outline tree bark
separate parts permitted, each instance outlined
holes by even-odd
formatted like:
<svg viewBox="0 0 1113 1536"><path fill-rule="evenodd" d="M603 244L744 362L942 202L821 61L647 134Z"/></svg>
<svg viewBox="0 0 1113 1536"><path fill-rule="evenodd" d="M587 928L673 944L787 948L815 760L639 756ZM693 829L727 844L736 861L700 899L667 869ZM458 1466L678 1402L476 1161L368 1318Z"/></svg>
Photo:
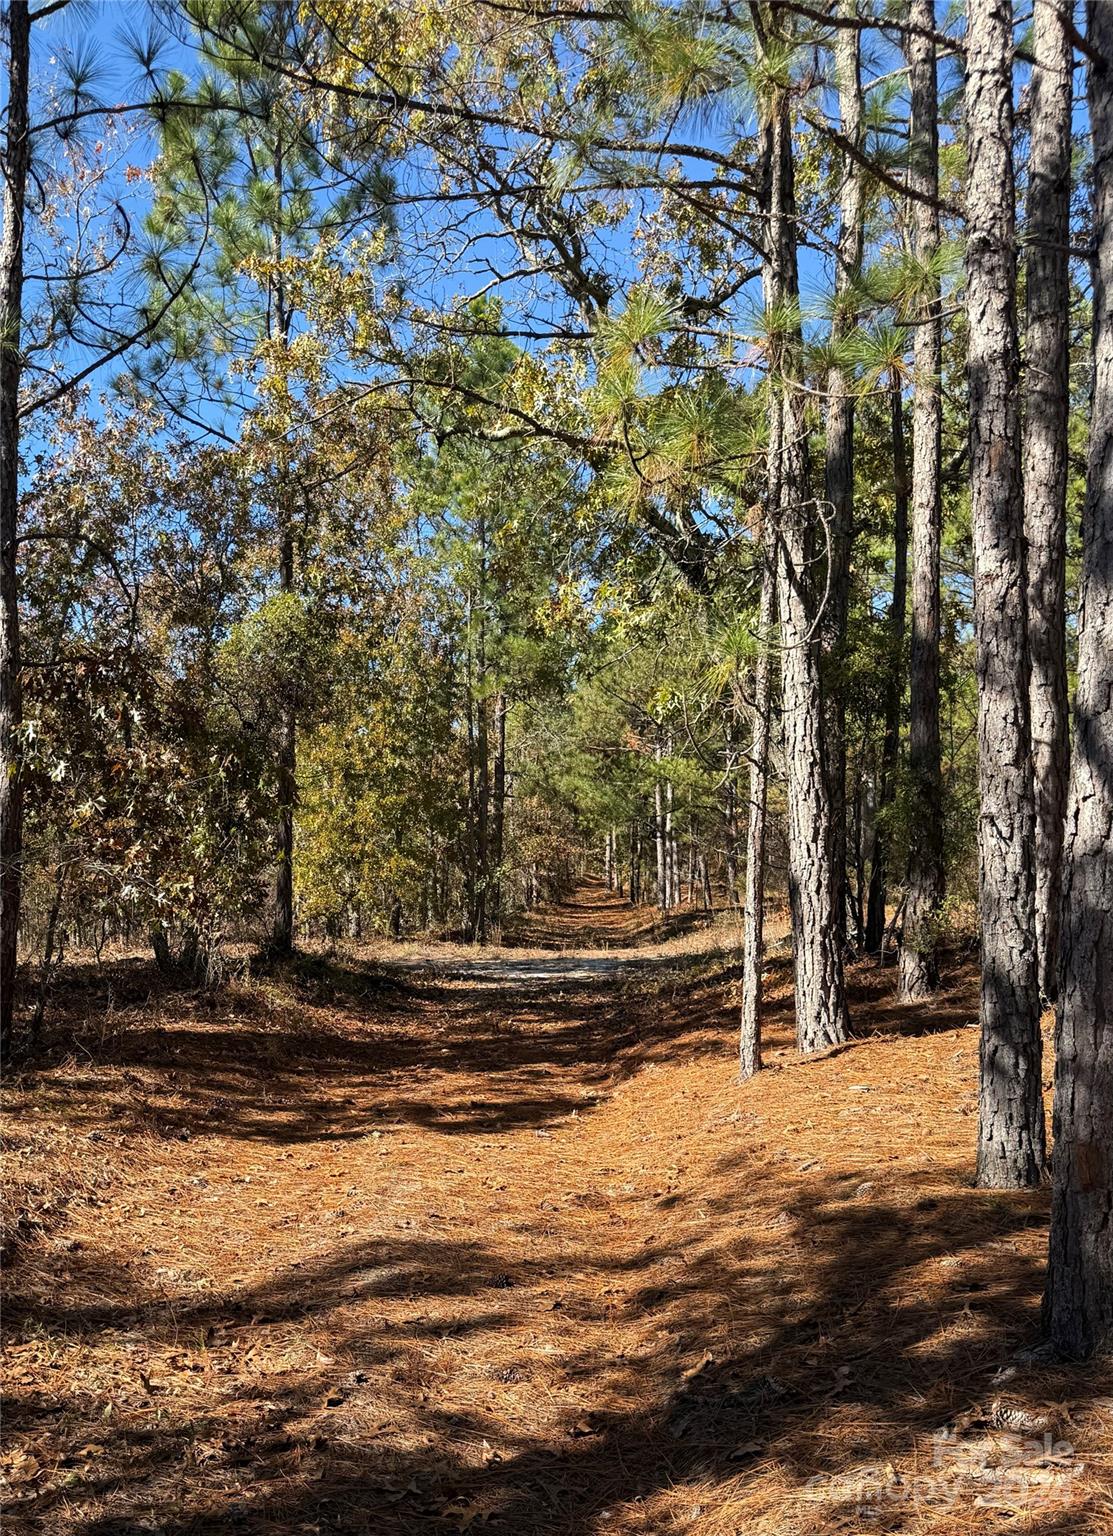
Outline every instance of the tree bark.
<svg viewBox="0 0 1113 1536"><path fill-rule="evenodd" d="M1019 365L1015 296L1016 264L1013 166L1012 13L1008 0L971 0L968 16L966 110L969 164L967 258L968 367L976 667L978 686L980 917L982 953L981 1040L977 1181L984 1187L1021 1187L1039 1182L1044 1160L1039 987L1036 960L1034 881L1035 806L1032 781L1023 504L1020 470Z"/></svg>
<svg viewBox="0 0 1113 1536"><path fill-rule="evenodd" d="M679 873L678 852L674 827L674 786L670 777L665 783L665 844L666 866L666 910L673 910L679 903ZM668 745L668 752L671 759L673 749L671 738Z"/></svg>
<svg viewBox="0 0 1113 1536"><path fill-rule="evenodd" d="M1059 0L1035 0L1030 98L1030 149L1027 221L1024 461L1025 533L1028 549L1028 628L1032 670L1030 696L1036 812L1036 927L1041 990L1049 1002L1056 996L1062 849L1069 759L1065 611L1066 516L1069 392L1069 244L1073 47L1062 18Z"/></svg>
<svg viewBox="0 0 1113 1536"><path fill-rule="evenodd" d="M288 700L283 703L279 732L278 757L278 836L272 951L280 955L292 953L293 945L294 911L293 862L294 846L294 812L296 796L296 743L297 733L296 712L292 702ZM282 537L280 556L280 582L283 593L292 593L294 585L294 550L292 532L287 528Z"/></svg>
<svg viewBox="0 0 1113 1536"><path fill-rule="evenodd" d="M11 1052L22 881L22 808L23 790L19 732L22 721L21 664L17 568L19 441L18 397L22 370L22 304L25 201L30 152L28 112L30 35L30 7L18 1L8 5L8 101L2 184L3 229L0 233L0 1060L6 1060Z"/></svg>
<svg viewBox="0 0 1113 1536"><path fill-rule="evenodd" d="M935 44L929 35L935 24L934 0L910 0L906 43L911 97L909 185L913 194L913 251L926 274L924 301L914 333L912 433L913 453L911 493L911 623L909 673L910 850L897 990L903 1001L922 1001L933 993L938 983L937 943L939 915L944 893L939 675L940 631L941 459L942 402L940 385L942 341L940 281L933 269L940 243L938 196L938 94Z"/></svg>
<svg viewBox="0 0 1113 1536"><path fill-rule="evenodd" d="M711 914L714 910L714 899L709 861L706 852L701 849L698 860L698 869L703 906L706 913Z"/></svg>
<svg viewBox="0 0 1113 1536"><path fill-rule="evenodd" d="M870 954L880 953L884 936L888 879L885 815L894 802L899 746L907 599L908 525L909 491L901 380L895 375L890 382L894 486L894 565L892 598L888 617L890 670L886 680L884 737L882 746L879 789L875 817L864 946Z"/></svg>
<svg viewBox="0 0 1113 1536"><path fill-rule="evenodd" d="M296 709L292 700L286 700L283 707L278 748L279 823L272 950L281 955L291 954L294 942L294 877L293 873L297 727ZM272 227L272 247L279 269L270 289L274 307L268 306L267 332L272 328L284 347L289 347L294 313L288 301L282 266L283 244L281 223ZM281 517L282 521L279 554L280 589L285 594L293 594L295 578L295 554L289 500L288 462L282 445ZM279 133L274 140L274 176L279 208L284 204L284 146Z"/></svg>
<svg viewBox="0 0 1113 1536"><path fill-rule="evenodd" d="M474 843L474 861L476 873L471 939L478 944L487 944L489 913L488 905L490 865L490 749L486 697L482 692L476 704L476 770L475 774L476 790L473 831ZM481 680L485 671L485 658L481 652L480 667Z"/></svg>
<svg viewBox="0 0 1113 1536"><path fill-rule="evenodd" d="M506 837L506 754L509 702L505 694L500 692L495 699L495 747L493 771L493 795L491 825L491 852L492 874L490 913L491 922L496 928L502 926L504 886L502 870Z"/></svg>
<svg viewBox="0 0 1113 1536"><path fill-rule="evenodd" d="M726 767L727 782L724 788L724 876L728 906L734 907L737 903L738 866L737 859L737 791L734 780L737 765L732 750L728 755Z"/></svg>
<svg viewBox="0 0 1113 1536"><path fill-rule="evenodd" d="M850 802L853 815L854 886L852 915L854 920L854 941L857 948L864 950L866 938L866 915L867 897L865 840L864 831L867 807L867 790L872 793L873 786L870 780L874 771L872 767L867 771L863 765L856 777L855 788Z"/></svg>
<svg viewBox="0 0 1113 1536"><path fill-rule="evenodd" d="M475 530L479 555L479 579L474 597L469 597L468 618L469 686L472 703L471 717L474 723L470 738L471 758L469 773L471 824L470 828L472 873L468 927L470 941L483 945L487 943L489 927L491 772L488 706L487 581L488 576L489 532L486 515L481 510ZM477 621L477 631L473 643L472 628ZM471 680L474 668L474 685Z"/></svg>
<svg viewBox="0 0 1113 1536"><path fill-rule="evenodd" d="M779 502L780 449L778 403L775 407L770 448L769 483L770 493L762 539L763 570L759 614L759 643L754 680L754 716L750 755L749 791L742 968L742 996L740 1042L740 1076L746 1080L761 1068L761 1026L763 994L765 865L772 674L770 649L775 612L777 550L773 534L775 513Z"/></svg>
<svg viewBox="0 0 1113 1536"><path fill-rule="evenodd" d="M766 294L780 329L771 360L775 388L781 392L782 425L780 495L777 523L778 565L777 599L780 619L785 752L788 790L790 898L793 916L797 1042L801 1052L812 1052L845 1041L848 1027L839 908L842 892L835 889L829 776L824 748L824 712L818 606L813 578L816 510L809 491L806 424L802 383L802 335L797 311L799 291L790 105L788 92L775 86L764 124L769 224Z"/></svg>
<svg viewBox="0 0 1113 1536"><path fill-rule="evenodd" d="M657 900L662 913L668 910L668 856L664 788L662 781L658 776L654 788L654 800L656 843ZM654 751L659 764L661 757L661 748L659 743Z"/></svg>
<svg viewBox="0 0 1113 1536"><path fill-rule="evenodd" d="M1053 1346L1072 1358L1113 1350L1113 946L1110 942L1113 907L1113 14L1107 4L1090 0L1087 36L1104 68L1091 66L1089 88L1094 167L1093 389L1086 508L1084 513L1078 670L1065 850L1054 1112L1053 1187L1049 1269L1043 1316Z"/></svg>
<svg viewBox="0 0 1113 1536"><path fill-rule="evenodd" d="M825 451L825 484L827 500L829 553L826 610L824 617L826 649L825 710L826 749L830 787L832 859L839 944L845 949L847 905L846 758L846 723L844 677L854 513L854 394L850 372L837 362L828 370ZM835 251L835 312L831 337L836 346L852 332L858 319L854 294L860 275L863 251L862 169L858 161L844 152L841 165L840 220ZM837 85L841 136L856 147L862 139L863 103L860 64L860 31L852 27L836 27L832 46ZM840 13L854 15L853 4L840 0Z"/></svg>

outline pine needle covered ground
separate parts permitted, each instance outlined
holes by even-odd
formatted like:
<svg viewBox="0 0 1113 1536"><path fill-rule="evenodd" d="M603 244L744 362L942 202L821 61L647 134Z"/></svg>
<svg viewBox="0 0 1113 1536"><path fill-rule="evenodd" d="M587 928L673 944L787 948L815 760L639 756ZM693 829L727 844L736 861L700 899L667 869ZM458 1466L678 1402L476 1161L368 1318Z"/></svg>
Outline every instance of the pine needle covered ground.
<svg viewBox="0 0 1113 1536"><path fill-rule="evenodd" d="M373 951L304 959L281 974L208 994L172 993L137 959L68 974L46 1063L10 1082L7 1128L6 1531L91 1536L203 1533L695 1533L710 1536L880 1531L1062 1535L1113 1530L1113 1382L1100 1366L1050 1370L1014 1358L1034 1338L1046 1245L1047 1195L971 1188L977 1065L974 966L956 961L932 1009L895 1007L890 973L863 966L852 975L858 1039L820 1061L795 1060L785 962L773 962L769 1070L742 1088L735 1079L735 988L728 961L690 938L647 948L646 920L591 887L522 936L526 945L471 973L452 951L402 951L405 967L387 976ZM594 954L554 954L586 939Z"/></svg>

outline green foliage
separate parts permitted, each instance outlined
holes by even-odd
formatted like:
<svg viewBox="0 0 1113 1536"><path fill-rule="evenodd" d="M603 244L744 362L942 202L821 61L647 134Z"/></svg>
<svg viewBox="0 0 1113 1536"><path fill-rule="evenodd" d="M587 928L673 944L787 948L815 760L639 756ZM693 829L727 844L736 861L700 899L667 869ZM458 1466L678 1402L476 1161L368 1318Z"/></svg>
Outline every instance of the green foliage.
<svg viewBox="0 0 1113 1536"><path fill-rule="evenodd" d="M300 717L321 705L329 690L334 666L326 617L303 596L294 592L277 592L261 602L232 627L216 655L217 677L230 703L243 718L275 719L283 709L291 709Z"/></svg>

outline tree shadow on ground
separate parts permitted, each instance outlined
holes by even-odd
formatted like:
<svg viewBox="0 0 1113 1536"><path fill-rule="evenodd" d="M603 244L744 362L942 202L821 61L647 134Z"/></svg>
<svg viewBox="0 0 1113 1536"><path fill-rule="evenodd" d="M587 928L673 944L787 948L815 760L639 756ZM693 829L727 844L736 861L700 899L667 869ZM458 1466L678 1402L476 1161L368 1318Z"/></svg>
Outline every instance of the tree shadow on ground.
<svg viewBox="0 0 1113 1536"><path fill-rule="evenodd" d="M14 1083L34 1090L37 1104L75 1126L111 1123L120 1131L139 1130L169 1140L231 1134L274 1142L360 1137L389 1122L409 1122L451 1133L534 1130L557 1122L653 1060L665 1059L681 1045L692 1054L721 1051L732 1021L720 1007L690 1016L647 988L637 991L615 974L512 989L495 978L461 982L420 976L386 982L361 962L314 956L286 967L282 998L254 986L230 985L217 992L156 992L157 972L124 969L116 1003L108 1013L96 1011L83 984L61 1001L43 1056Z"/></svg>
<svg viewBox="0 0 1113 1536"><path fill-rule="evenodd" d="M652 1245L620 1264L591 1252L540 1256L502 1271L498 1251L484 1242L410 1240L339 1248L326 1259L221 1299L166 1298L145 1308L73 1308L62 1298L20 1321L76 1345L109 1328L150 1352L184 1338L204 1337L213 1356L226 1338L247 1342L286 1324L326 1326L333 1341L328 1363L235 1385L205 1412L164 1397L166 1423L148 1411L105 1424L90 1406L45 1403L40 1392L13 1398L13 1425L65 1421L70 1441L94 1435L98 1456L76 1461L70 1482L26 1511L42 1527L88 1500L109 1506L66 1527L89 1536L134 1536L154 1528L174 1536L314 1530L408 1536L432 1528L561 1534L615 1529L670 1531L691 1527L690 1507L713 1500L737 1501L741 1515L808 1508L838 1531L866 1507L889 1512L893 1531L912 1501L935 1499L943 1510L995 1488L946 1453L913 1490L878 1477L887 1463L931 1450L933 1434L956 1421L973 1441L989 1422L995 1375L1031 1332L1039 1277L1028 1259L1003 1270L994 1256L1046 1215L1041 1195L991 1199L958 1186L927 1207L838 1200L824 1181L801 1181L787 1209L779 1264L718 1215L713 1240L695 1236L678 1256L670 1241ZM450 1335L480 1348L533 1314L570 1278L601 1312L561 1362L561 1375L593 1406L542 1434L495 1408L481 1411L400 1370L413 1344ZM1109 1384L1097 1372L1023 1372L1011 1391L1016 1402L1068 1397L1075 1417ZM1071 1497L1069 1480L1033 1489L1048 1505L1025 1531L1086 1531L1077 1502L1066 1512L1054 1502ZM401 1324L352 1324L353 1305L390 1298L407 1300L414 1315ZM754 1171L733 1158L718 1168L719 1200ZM946 1287L925 1276L943 1258L962 1260L962 1272ZM679 1281L660 1287L660 1265L680 1257ZM751 1214L760 1220L777 1214L772 1197ZM617 1305L603 1299L618 1281L623 1291ZM526 1353L524 1389L538 1363Z"/></svg>
<svg viewBox="0 0 1113 1536"><path fill-rule="evenodd" d="M896 995L896 978L890 968L878 966L874 961L860 962L847 967L848 998L853 1032L857 1038L891 1035L898 1036L917 1036L964 1027L976 1027L978 1022L978 975L976 958L965 948L944 952L940 962L940 985L932 998L916 1003L900 1002Z"/></svg>
<svg viewBox="0 0 1113 1536"><path fill-rule="evenodd" d="M940 989L929 999L914 1003L900 1002L896 995L896 978L892 970L869 958L847 963L846 981L851 1041L887 1037L917 1037L978 1025L978 975L976 963L967 950L955 950L942 956ZM795 1002L792 986L792 957L777 955L765 963L766 1000L762 1020L772 1026L792 1030L795 1022Z"/></svg>
<svg viewBox="0 0 1113 1536"><path fill-rule="evenodd" d="M714 913L690 904L665 913L655 906L626 903L600 883L588 883L561 903L541 906L513 921L502 935L502 945L508 949L523 948L560 951L570 948L628 950L660 943L708 927L714 920Z"/></svg>

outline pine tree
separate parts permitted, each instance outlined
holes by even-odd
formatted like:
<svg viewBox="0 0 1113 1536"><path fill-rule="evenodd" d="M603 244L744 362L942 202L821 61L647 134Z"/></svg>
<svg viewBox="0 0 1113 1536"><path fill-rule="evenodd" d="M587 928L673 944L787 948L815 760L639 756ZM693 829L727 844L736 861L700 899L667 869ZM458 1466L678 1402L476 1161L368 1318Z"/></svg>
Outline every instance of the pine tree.
<svg viewBox="0 0 1113 1536"><path fill-rule="evenodd" d="M966 306L969 335L968 365L975 631L978 683L980 918L982 946L981 1043L977 1176L981 1185L1011 1187L1037 1184L1044 1168L1044 1134L1034 896L1034 798L1031 761L1025 562L1021 474L1013 164L1012 17L1008 0L972 0L968 32L966 114L969 161Z"/></svg>
<svg viewBox="0 0 1113 1536"><path fill-rule="evenodd" d="M774 334L772 408L779 417L769 436L780 443L779 496L776 523L778 566L777 598L780 626L785 753L789 811L789 873L795 959L797 1042L802 1052L813 1052L844 1041L848 1027L838 902L833 860L833 825L828 766L824 740L824 714L817 598L815 590L816 507L810 492L803 378L792 135L792 92L786 76L790 54L785 38L756 5L752 7L755 31L769 67L764 112L765 192L769 234L765 286L767 309Z"/></svg>
<svg viewBox="0 0 1113 1536"><path fill-rule="evenodd" d="M933 0L910 0L906 41L911 102L908 184L913 195L913 253L920 270L922 286L920 311L914 333L910 566L911 570L911 625L909 711L909 765L911 808L910 853L899 974L899 995L908 1002L930 997L938 982L937 954L938 926L944 884L939 680L940 658L941 435L942 421L941 374L942 334L940 288L937 265L940 244L938 92Z"/></svg>
<svg viewBox="0 0 1113 1536"><path fill-rule="evenodd" d="M7 7L8 57L7 128L3 162L3 230L0 236L0 1059L7 1059L11 1049L22 878L22 775L17 736L22 720L20 640L17 567L19 448L19 392L22 369L22 330L24 219L30 158L29 95L31 13L28 5L17 0Z"/></svg>
<svg viewBox="0 0 1113 1536"><path fill-rule="evenodd" d="M1065 596L1069 391L1069 242L1073 50L1059 5L1053 0L1035 0L1033 36L1034 55L1029 102L1030 145L1027 206L1024 437L1023 465L1028 576L1028 628L1031 659L1031 713L1036 812L1036 920L1041 992L1053 1002L1057 986L1061 863L1068 771L1068 729Z"/></svg>
<svg viewBox="0 0 1113 1536"><path fill-rule="evenodd" d="M1092 51L1089 98L1093 143L1094 314L1093 387L1083 546L1078 671L1065 851L1054 1112L1053 1189L1049 1268L1043 1315L1053 1346L1073 1358L1113 1349L1113 949L1108 941L1113 902L1113 68L1113 15L1107 5L1090 4L1087 39Z"/></svg>
<svg viewBox="0 0 1113 1536"><path fill-rule="evenodd" d="M839 158L840 192L832 337L833 365L828 369L825 432L825 484L827 503L829 554L824 625L827 641L825 742L830 783L832 858L839 943L845 949L847 908L846 741L844 669L854 524L854 395L851 374L839 359L839 349L856 325L855 296L860 284L864 238L862 167L851 151L842 151ZM859 29L836 23L832 51L837 84L841 135L857 154L861 154L863 111ZM845 20L854 7L844 3L838 19Z"/></svg>

